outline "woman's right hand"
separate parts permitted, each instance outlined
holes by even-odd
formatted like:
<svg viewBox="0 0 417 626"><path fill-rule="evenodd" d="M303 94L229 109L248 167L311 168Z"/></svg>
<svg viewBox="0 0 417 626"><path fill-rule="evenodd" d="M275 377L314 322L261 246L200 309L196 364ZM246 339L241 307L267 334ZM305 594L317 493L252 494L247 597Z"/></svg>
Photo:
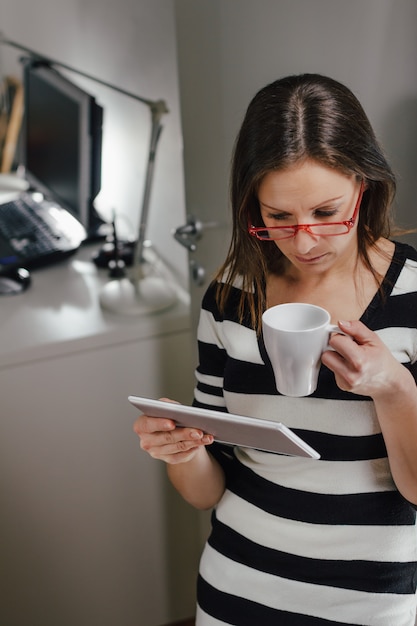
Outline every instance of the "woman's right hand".
<svg viewBox="0 0 417 626"><path fill-rule="evenodd" d="M206 445L210 445L213 441L213 436L209 435L198 429L185 427L178 427L173 420L165 418L157 418L144 415L140 415L134 423L133 429L140 439L141 448L154 458L161 460L169 464L173 464L186 463L192 459L198 454L202 453Z"/></svg>

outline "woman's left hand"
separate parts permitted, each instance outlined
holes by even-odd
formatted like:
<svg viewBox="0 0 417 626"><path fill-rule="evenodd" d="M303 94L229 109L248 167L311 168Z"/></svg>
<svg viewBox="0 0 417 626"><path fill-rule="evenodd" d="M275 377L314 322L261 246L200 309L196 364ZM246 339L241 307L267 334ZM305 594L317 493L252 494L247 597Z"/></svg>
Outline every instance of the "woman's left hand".
<svg viewBox="0 0 417 626"><path fill-rule="evenodd" d="M377 334L369 329L360 321L343 322L339 321L339 325L342 331L353 339L335 333L331 338L329 343L333 349L324 352L322 356L322 363L334 372L337 384L342 390L375 398L391 392L399 377L410 375L405 369L395 358Z"/></svg>

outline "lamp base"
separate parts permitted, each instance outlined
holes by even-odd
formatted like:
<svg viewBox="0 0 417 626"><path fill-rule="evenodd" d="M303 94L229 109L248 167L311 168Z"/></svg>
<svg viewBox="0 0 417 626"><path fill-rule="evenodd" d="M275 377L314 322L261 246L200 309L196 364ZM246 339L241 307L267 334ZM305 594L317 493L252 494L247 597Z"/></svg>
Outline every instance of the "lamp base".
<svg viewBox="0 0 417 626"><path fill-rule="evenodd" d="M100 304L103 309L119 314L130 315L152 314L169 308L175 304L177 300L177 295L173 288L168 285L166 281L156 277L146 277L139 280L136 285L128 278L113 280L104 285L99 296Z"/></svg>

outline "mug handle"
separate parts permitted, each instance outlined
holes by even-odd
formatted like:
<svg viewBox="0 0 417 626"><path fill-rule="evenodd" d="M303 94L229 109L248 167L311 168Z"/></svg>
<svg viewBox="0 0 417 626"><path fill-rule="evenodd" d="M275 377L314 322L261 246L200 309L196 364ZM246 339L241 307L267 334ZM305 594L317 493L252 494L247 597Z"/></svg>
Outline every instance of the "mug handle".
<svg viewBox="0 0 417 626"><path fill-rule="evenodd" d="M336 333L348 336L344 331L342 331L338 325L329 324L326 328L329 333ZM326 349L328 350L335 351L334 348L333 348L328 344Z"/></svg>

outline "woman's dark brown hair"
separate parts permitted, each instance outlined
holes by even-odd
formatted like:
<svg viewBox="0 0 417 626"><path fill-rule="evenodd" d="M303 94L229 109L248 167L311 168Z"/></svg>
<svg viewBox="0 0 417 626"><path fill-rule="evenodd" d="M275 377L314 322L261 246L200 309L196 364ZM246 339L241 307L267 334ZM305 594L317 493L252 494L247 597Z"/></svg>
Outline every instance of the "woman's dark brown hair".
<svg viewBox="0 0 417 626"><path fill-rule="evenodd" d="M360 210L357 233L359 254L376 278L367 252L380 237L389 237L391 230L390 211L396 188L395 177L386 159L360 102L346 86L331 78L315 74L303 74L288 77L275 81L259 91L250 103L235 143L231 169L230 192L233 221L231 243L227 257L215 279L219 281L217 295L220 308L224 307L234 281L239 277L243 284L239 313L242 318L244 309L249 306L253 326L259 329L261 316L265 308L265 285L269 272L281 273L283 258L277 246L260 241L248 234L248 223L258 226L262 225L257 194L260 183L267 173L285 169L307 158L349 176L353 175L367 183Z"/></svg>

